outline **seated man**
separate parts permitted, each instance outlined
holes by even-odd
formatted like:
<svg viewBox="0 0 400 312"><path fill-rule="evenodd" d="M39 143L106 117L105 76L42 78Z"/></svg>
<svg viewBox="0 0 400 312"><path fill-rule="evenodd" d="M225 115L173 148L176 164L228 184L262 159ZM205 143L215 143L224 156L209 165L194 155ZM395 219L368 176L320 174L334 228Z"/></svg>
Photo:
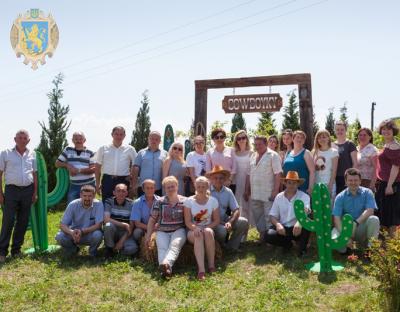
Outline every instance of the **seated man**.
<svg viewBox="0 0 400 312"><path fill-rule="evenodd" d="M121 183L116 185L114 191L113 190L114 197L106 199L104 211L104 238L106 249L106 256L111 257L115 252L119 252L124 255L133 255L138 251L138 247L132 235L133 227L129 223L130 216L132 212L133 202L131 199L127 198L128 194L128 188L126 184Z"/></svg>
<svg viewBox="0 0 400 312"><path fill-rule="evenodd" d="M239 206L233 193L230 189L225 186L225 182L230 176L229 171L225 170L220 166L216 166L209 172L205 176L211 180L211 195L218 200L219 206L221 224L214 228L215 237L222 246L235 251L239 250L240 243L243 237L247 233L249 226L247 218L240 217Z"/></svg>
<svg viewBox="0 0 400 312"><path fill-rule="evenodd" d="M83 185L80 191L80 198L72 201L68 205L61 221L60 230L55 237L56 241L60 244L69 255L76 254L79 250L79 245L89 245L89 255L93 257L97 256L97 250L102 241L103 237L101 230L101 226L103 222L103 218L104 210L103 203L95 198L95 188L90 185Z"/></svg>
<svg viewBox="0 0 400 312"><path fill-rule="evenodd" d="M144 236L147 230L147 226L150 216L152 207L158 198L155 194L155 190L156 186L155 181L150 179L145 179L142 184L142 189L145 193L134 201L133 206L132 212L130 218L131 226L134 227L133 236L135 240L140 244L140 240L142 236Z"/></svg>
<svg viewBox="0 0 400 312"><path fill-rule="evenodd" d="M335 200L332 214L334 217L334 223L336 232L340 231L342 223L342 216L347 213L352 216L354 221L353 226L353 233L348 243L348 247L352 248L353 244L353 241L357 242L363 247L370 247L370 238L378 238L380 226L379 218L373 214L377 207L374 196L374 195L370 189L361 186L361 175L359 170L354 168L348 168L345 173L345 181L347 188L337 195ZM346 253L346 248L339 250L340 253Z"/></svg>
<svg viewBox="0 0 400 312"><path fill-rule="evenodd" d="M306 212L310 212L310 197L305 193L297 189L304 181L304 179L299 178L297 171L288 171L286 178L281 179L286 188L283 192L279 193L275 198L269 214L272 225L265 237L265 241L270 244L280 246L286 249L291 249L293 240L299 242L299 256L304 255L305 254L310 233L300 225L296 218L294 210L294 204L295 200L299 200L303 201Z"/></svg>

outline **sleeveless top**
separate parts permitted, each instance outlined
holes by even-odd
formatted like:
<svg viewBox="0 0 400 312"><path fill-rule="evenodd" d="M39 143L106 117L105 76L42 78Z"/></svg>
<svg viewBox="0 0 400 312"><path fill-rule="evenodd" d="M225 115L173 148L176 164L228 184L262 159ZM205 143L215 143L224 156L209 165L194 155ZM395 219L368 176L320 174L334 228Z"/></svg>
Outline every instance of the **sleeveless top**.
<svg viewBox="0 0 400 312"><path fill-rule="evenodd" d="M306 149L303 149L298 155L294 156L293 156L292 152L288 153L283 163L283 167L284 175L285 177L288 171L297 171L299 177L305 179L305 182L301 185L299 187L300 190L305 192L308 188L309 184L309 172L305 161L304 156Z"/></svg>

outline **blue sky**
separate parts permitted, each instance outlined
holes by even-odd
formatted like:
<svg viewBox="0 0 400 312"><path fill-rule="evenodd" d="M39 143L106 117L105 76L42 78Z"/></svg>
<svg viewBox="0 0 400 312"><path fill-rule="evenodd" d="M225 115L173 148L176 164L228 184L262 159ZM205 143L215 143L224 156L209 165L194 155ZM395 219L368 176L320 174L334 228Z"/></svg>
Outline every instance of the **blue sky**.
<svg viewBox="0 0 400 312"><path fill-rule="evenodd" d="M336 107L335 113L346 101L351 121L358 116L363 126L370 126L370 105L373 100L377 102L375 118L377 122L389 117L400 116L397 93L400 68L400 40L399 1L385 1L303 0L291 1L287 0L177 1L3 1L0 23L0 86L1 130L0 150L10 146L17 128L27 128L31 133L33 147L38 144L40 133L39 120L47 121L48 100L45 93L51 88L51 80L61 70L65 75L63 103L70 105L71 133L78 130L86 132L89 147L95 149L110 141L110 131L113 126L120 124L126 127L130 138L143 90L149 89L151 119L154 129L162 131L167 123L171 123L175 129L188 131L194 112L194 80L298 73L307 72L312 74L313 101L318 122L323 126L329 107ZM59 45L53 57L35 71L24 65L11 48L9 37L13 19L30 8L39 8L46 13L52 12L60 31ZM233 93L233 89L209 90L208 99L208 125L216 120L230 121L232 116L224 114L221 105L222 98ZM236 94L269 92L268 87L235 89ZM294 86L272 87L272 92L280 92L286 101L286 95ZM245 114L248 127L255 128L258 114ZM276 113L275 118L280 129L281 113Z"/></svg>

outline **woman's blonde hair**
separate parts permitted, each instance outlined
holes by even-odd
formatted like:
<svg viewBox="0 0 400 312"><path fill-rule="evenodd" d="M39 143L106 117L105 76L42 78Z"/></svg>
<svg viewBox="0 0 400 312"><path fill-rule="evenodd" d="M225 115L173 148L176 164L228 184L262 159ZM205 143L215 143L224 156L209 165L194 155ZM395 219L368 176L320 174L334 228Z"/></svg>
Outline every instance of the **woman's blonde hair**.
<svg viewBox="0 0 400 312"><path fill-rule="evenodd" d="M331 147L331 143L332 143L329 131L325 129L321 130L319 130L316 134L314 140L314 144L312 152L313 155L316 156L321 147L318 142L319 137L324 134L328 136L329 140L328 145L330 149Z"/></svg>
<svg viewBox="0 0 400 312"><path fill-rule="evenodd" d="M164 188L166 184L170 182L175 183L178 187L178 181L176 177L174 176L169 176L165 177L162 181L162 185Z"/></svg>
<svg viewBox="0 0 400 312"><path fill-rule="evenodd" d="M170 147L168 152L168 156L167 159L177 159L180 163L184 163L184 149L183 144L182 144L178 142L174 142ZM174 158L173 149L176 146L178 146L182 148L182 153L176 158Z"/></svg>
<svg viewBox="0 0 400 312"><path fill-rule="evenodd" d="M251 149L249 139L249 137L246 131L244 130L240 130L236 132L234 136L234 148L236 152L240 151L240 147L237 141L237 137L242 134L244 134L246 137L247 138L246 143L246 151L249 151Z"/></svg>
<svg viewBox="0 0 400 312"><path fill-rule="evenodd" d="M196 185L199 183L206 183L208 188L207 193L206 193L209 197L210 195L210 190L209 192L210 183L208 178L204 176L200 176L196 178L195 183L195 194L197 195Z"/></svg>

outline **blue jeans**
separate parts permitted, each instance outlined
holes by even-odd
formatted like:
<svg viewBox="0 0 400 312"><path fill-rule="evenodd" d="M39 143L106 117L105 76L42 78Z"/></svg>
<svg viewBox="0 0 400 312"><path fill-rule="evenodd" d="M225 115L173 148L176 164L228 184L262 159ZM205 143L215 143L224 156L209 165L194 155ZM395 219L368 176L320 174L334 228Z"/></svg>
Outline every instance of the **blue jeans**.
<svg viewBox="0 0 400 312"><path fill-rule="evenodd" d="M83 185L79 185L73 184L70 183L69 192L68 190L67 199L67 205L72 201L80 198L80 190ZM94 188L95 186L95 182L91 182L93 183L89 183L86 185L92 185Z"/></svg>
<svg viewBox="0 0 400 312"><path fill-rule="evenodd" d="M103 233L99 230L95 230L95 231L84 235L81 237L79 245L85 245L89 246L89 255L96 256L97 250L103 239ZM78 247L73 241L72 237L68 235L61 231L59 231L56 236L55 239L64 250L70 255L74 254L78 252Z"/></svg>

